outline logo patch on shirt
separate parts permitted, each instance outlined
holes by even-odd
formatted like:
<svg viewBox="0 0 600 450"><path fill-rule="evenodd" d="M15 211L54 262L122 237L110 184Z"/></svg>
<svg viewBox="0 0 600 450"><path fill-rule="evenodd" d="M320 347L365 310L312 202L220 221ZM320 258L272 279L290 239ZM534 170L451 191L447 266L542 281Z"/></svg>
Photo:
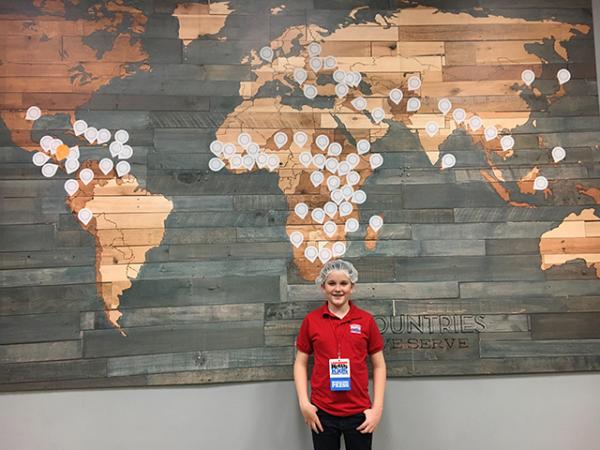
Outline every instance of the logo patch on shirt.
<svg viewBox="0 0 600 450"><path fill-rule="evenodd" d="M356 334L361 334L361 324L350 324L350 332Z"/></svg>

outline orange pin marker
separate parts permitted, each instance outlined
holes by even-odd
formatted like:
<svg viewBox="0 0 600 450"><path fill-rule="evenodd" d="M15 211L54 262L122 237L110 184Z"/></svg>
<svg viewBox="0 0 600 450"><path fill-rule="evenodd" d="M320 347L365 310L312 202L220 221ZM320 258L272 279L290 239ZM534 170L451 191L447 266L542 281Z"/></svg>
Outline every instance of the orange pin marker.
<svg viewBox="0 0 600 450"><path fill-rule="evenodd" d="M58 160L61 161L67 158L70 152L70 148L67 145L63 144L57 147L55 155Z"/></svg>

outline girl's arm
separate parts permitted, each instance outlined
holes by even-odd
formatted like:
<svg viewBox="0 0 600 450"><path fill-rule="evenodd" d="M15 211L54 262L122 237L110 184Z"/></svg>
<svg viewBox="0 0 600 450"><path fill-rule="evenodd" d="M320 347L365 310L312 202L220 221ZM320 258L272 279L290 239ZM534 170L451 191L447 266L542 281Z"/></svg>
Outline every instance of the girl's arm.
<svg viewBox="0 0 600 450"><path fill-rule="evenodd" d="M383 410L386 379L386 366L382 350L370 356L373 368L373 376L374 400L371 408L364 411L366 418L364 422L356 429L362 433L373 433L380 422Z"/></svg>
<svg viewBox="0 0 600 450"><path fill-rule="evenodd" d="M300 409L306 423L311 429L317 433L324 430L316 413L317 409L312 403L311 405L308 395L308 387L307 383L308 375L308 363L309 355L301 351L297 351L294 366L294 381L298 398Z"/></svg>

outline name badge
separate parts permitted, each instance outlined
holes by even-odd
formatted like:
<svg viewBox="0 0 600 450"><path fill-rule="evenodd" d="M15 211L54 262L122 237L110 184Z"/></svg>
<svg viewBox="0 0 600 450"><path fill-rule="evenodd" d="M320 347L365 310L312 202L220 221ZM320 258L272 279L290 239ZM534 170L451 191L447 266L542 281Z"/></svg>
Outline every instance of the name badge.
<svg viewBox="0 0 600 450"><path fill-rule="evenodd" d="M350 363L349 359L329 359L330 391L347 391L351 390L350 375Z"/></svg>

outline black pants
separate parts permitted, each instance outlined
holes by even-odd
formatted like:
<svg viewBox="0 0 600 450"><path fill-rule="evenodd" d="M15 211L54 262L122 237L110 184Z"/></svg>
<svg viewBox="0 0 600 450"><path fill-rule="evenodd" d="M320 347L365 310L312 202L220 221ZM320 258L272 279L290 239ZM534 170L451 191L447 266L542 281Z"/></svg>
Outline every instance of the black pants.
<svg viewBox="0 0 600 450"><path fill-rule="evenodd" d="M372 438L372 433L360 433L356 428L365 421L365 417L364 413L343 417L334 416L318 409L317 414L324 430L318 433L312 432L314 450L340 450L340 438L343 433L346 450L371 450Z"/></svg>

